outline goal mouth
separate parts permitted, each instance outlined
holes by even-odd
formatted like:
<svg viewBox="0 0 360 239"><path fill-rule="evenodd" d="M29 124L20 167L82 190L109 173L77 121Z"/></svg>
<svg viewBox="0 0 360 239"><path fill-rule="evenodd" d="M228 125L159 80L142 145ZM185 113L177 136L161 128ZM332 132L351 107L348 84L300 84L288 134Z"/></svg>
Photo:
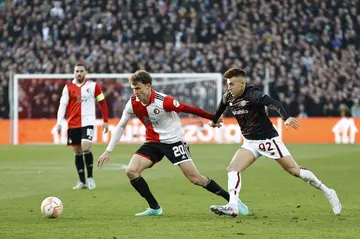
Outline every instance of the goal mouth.
<svg viewBox="0 0 360 239"><path fill-rule="evenodd" d="M12 78L11 116L10 139L10 143L15 145L20 144L63 144L66 138L59 136L55 136L56 133L54 129L56 122L57 111L63 87L74 79L74 74L17 74ZM223 78L221 74L217 73L156 73L151 75L153 79L153 88L157 91L172 96L182 102L199 107L210 112L215 112L218 102L221 100L223 91ZM118 120L121 116L125 105L133 93L127 79L132 75L130 74L88 74L86 78L97 82L101 87L106 97L108 104L110 119ZM97 124L101 127L102 123L100 110L97 103L97 110L96 108ZM180 118L194 118L194 115L180 113ZM140 142L142 138L140 133L135 133L136 142ZM100 142L107 142L109 136L98 135L104 139ZM48 134L48 138L36 139L44 134ZM64 121L65 130L68 124ZM132 124L136 125L138 124L135 120ZM134 139L125 141L134 142ZM187 125L190 122L185 120ZM143 131L139 127L138 131ZM31 137L29 132L33 132Z"/></svg>

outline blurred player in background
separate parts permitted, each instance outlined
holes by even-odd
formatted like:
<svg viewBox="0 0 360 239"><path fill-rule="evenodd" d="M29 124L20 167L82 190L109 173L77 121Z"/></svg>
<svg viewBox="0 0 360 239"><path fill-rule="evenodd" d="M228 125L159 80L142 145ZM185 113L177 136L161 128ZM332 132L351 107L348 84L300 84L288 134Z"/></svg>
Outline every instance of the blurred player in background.
<svg viewBox="0 0 360 239"><path fill-rule="evenodd" d="M132 75L129 80L134 93L127 103L120 121L117 126L105 151L98 160L98 166L101 168L103 164L109 160L110 154L121 137L131 116L136 115L146 128L146 141L136 152L131 159L126 171L131 184L137 191L149 203L149 208L143 212L136 214L138 216L161 215L163 210L151 192L147 183L141 174L144 170L151 167L165 156L175 165L178 165L185 176L192 183L203 187L209 191L222 197L229 202L229 193L227 192L213 180L200 174L192 160L188 145L183 141L184 133L178 113L182 112L186 113L190 113L206 119L212 119L213 115L199 108L184 104L167 95L157 92L152 89L152 78L148 72L140 70ZM248 214L248 208L238 199L237 204L241 214ZM217 123L213 125L217 127L223 118L219 117Z"/></svg>
<svg viewBox="0 0 360 239"><path fill-rule="evenodd" d="M230 196L229 204L222 206L211 205L211 210L219 215L227 215L235 217L238 213L238 205L237 201L242 184L241 179L241 173L257 159L262 155L274 159L289 173L294 176L302 179L314 187L322 191L331 204L334 214L341 214L342 206L334 189L330 189L324 184L308 169L301 167L297 164L280 138L276 130L265 112L265 106L275 110L285 122L285 126L297 129L299 125L298 121L294 118L288 116L282 105L277 101L270 97L254 86L246 85L246 76L243 70L236 68L231 68L223 75L227 81L228 89L219 105L214 117L209 123L211 127L218 127L218 120L228 106L237 120L244 138L244 143L241 147L235 154L227 169L228 173L228 189Z"/></svg>
<svg viewBox="0 0 360 239"><path fill-rule="evenodd" d="M82 64L77 64L74 68L74 72L75 78L71 83L67 83L64 88L62 94L57 115L57 130L59 134L61 131L61 123L66 113L68 124L67 136L68 135L67 145L72 145L75 153L75 163L78 173L80 179L73 189L80 189L85 188L94 189L96 186L93 176L93 155L91 151L96 116L95 109L95 100L99 102L104 122L103 129L105 133L108 131L108 110L104 95L99 85L96 83L85 78L87 72L85 66ZM87 183L85 177L85 163L87 170Z"/></svg>

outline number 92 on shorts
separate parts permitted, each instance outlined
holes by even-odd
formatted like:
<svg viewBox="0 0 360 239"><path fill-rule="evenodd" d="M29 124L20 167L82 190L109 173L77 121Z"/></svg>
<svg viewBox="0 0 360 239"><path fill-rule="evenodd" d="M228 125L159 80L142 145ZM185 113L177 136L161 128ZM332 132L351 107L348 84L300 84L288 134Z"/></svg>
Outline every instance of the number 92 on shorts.
<svg viewBox="0 0 360 239"><path fill-rule="evenodd" d="M264 140L244 140L244 144L241 147L245 149L249 150L252 152L256 159L262 155L269 158L274 159L279 159L285 156L290 155L290 153L285 145L282 141L279 136L273 138Z"/></svg>

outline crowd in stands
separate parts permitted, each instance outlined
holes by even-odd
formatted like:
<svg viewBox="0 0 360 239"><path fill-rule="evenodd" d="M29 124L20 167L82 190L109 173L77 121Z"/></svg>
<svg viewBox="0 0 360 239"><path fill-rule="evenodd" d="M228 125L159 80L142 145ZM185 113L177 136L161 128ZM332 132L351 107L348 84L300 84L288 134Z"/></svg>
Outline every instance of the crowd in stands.
<svg viewBox="0 0 360 239"><path fill-rule="evenodd" d="M269 84L269 94L282 103L291 116L305 117L328 116L349 116L360 117L360 58L359 54L360 40L360 1L354 0L199 0L65 0L61 1L39 0L0 1L0 64L0 118L9 118L9 79L12 73L72 73L74 63L85 63L90 73L130 73L142 68L153 73L225 72L230 67L241 67L247 72L250 83L262 88ZM27 80L20 84L20 106L19 111L21 118L55 118L62 87L65 81L51 81ZM214 111L216 106L215 85L207 83L199 83L186 87L160 89L189 103ZM102 80L110 111L110 117L120 117L123 106L128 97L127 90L119 83L115 84Z"/></svg>

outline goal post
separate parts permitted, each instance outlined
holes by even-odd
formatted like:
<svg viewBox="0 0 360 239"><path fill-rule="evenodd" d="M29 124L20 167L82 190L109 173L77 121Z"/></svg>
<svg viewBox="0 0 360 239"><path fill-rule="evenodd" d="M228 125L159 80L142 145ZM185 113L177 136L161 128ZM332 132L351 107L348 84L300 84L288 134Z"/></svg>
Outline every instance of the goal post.
<svg viewBox="0 0 360 239"><path fill-rule="evenodd" d="M57 87L62 89L65 84L75 77L73 74L14 74L11 80L11 97L10 102L12 123L10 129L10 143L15 145L24 143L19 138L22 134L20 125L24 120L35 119L40 119L44 120L52 118L54 121L54 115L45 117L38 113L36 115L32 113L42 107L44 111L49 110L44 106L40 106L32 103L40 101L48 102L52 96L48 91L34 93L40 85L46 85L47 89ZM199 107L214 113L218 102L221 100L223 92L223 76L219 73L155 73L151 75L153 79L153 86L155 90L172 96L179 100ZM127 79L131 74L127 74L87 74L86 78L94 80L101 85L105 93L107 85L115 86L120 84L123 89L120 96L128 99L131 93L131 89ZM221 142L220 130L215 130L215 142ZM20 110L25 109L30 112L26 115L19 115ZM202 93L195 92L198 87L202 89ZM25 143L48 143L46 142L32 142L31 140ZM54 105L51 105L51 109L54 114ZM59 98L59 92L53 98ZM57 111L59 101L55 107ZM41 123L38 127L42 127ZM209 105L208 101L212 102ZM200 94L199 98L197 94Z"/></svg>

